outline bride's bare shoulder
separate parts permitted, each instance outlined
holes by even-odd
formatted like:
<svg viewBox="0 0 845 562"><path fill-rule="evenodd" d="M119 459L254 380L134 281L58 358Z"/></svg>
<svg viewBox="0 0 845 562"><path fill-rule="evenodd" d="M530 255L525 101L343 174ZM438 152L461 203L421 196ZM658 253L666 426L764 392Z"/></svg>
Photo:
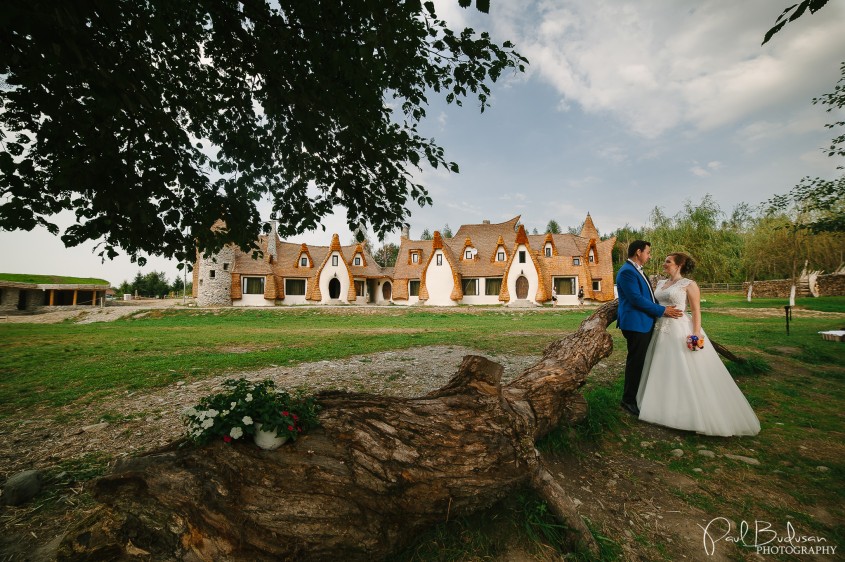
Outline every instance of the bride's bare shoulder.
<svg viewBox="0 0 845 562"><path fill-rule="evenodd" d="M698 289L698 286L694 280L687 278L681 279L681 283L683 283L683 286L688 289L692 288L694 289Z"/></svg>

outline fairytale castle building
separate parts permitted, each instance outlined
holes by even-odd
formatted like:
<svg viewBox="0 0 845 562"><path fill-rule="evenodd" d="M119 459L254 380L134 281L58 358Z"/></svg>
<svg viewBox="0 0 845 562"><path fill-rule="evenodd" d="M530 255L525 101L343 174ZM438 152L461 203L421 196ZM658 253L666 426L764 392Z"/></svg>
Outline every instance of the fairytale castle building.
<svg viewBox="0 0 845 562"><path fill-rule="evenodd" d="M404 228L395 267L380 267L363 244L340 246L338 234L334 234L330 247L281 242L274 229L255 243L264 259L256 259L234 247L227 247L209 258L198 257L194 267L193 290L199 306L261 306L311 304L391 304L444 306L467 305L534 305L552 302L553 291L558 295L554 305L576 305L578 291L583 287L585 299L602 302L614 299L611 252L616 238L602 241L589 213L579 234L528 235L517 217L503 223L462 225L452 238L445 239L436 230L432 240L411 240Z"/></svg>

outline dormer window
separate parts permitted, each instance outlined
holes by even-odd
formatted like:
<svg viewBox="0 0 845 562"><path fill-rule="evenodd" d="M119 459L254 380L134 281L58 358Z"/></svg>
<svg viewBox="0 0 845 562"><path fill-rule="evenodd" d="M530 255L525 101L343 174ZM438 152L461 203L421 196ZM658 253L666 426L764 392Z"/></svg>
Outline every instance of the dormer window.
<svg viewBox="0 0 845 562"><path fill-rule="evenodd" d="M465 259L468 260L472 259L472 250L466 250L465 255Z"/></svg>
<svg viewBox="0 0 845 562"><path fill-rule="evenodd" d="M361 258L357 256L354 259L354 265L356 266L360 266L361 264Z"/></svg>
<svg viewBox="0 0 845 562"><path fill-rule="evenodd" d="M580 257L573 257L572 259L574 267L575 266L581 266Z"/></svg>
<svg viewBox="0 0 845 562"><path fill-rule="evenodd" d="M547 245L545 248L545 257L550 258L552 255L552 250L550 245Z"/></svg>
<svg viewBox="0 0 845 562"><path fill-rule="evenodd" d="M303 256L300 259L300 266L305 267L307 267L308 263L308 261L307 257Z"/></svg>
<svg viewBox="0 0 845 562"><path fill-rule="evenodd" d="M588 258L590 263L594 263L595 261L595 257L594 250L591 248L589 252Z"/></svg>
<svg viewBox="0 0 845 562"><path fill-rule="evenodd" d="M332 258L332 266L337 266L338 264L338 257L337 255L333 255Z"/></svg>
<svg viewBox="0 0 845 562"><path fill-rule="evenodd" d="M526 251L519 251L519 263L526 263Z"/></svg>
<svg viewBox="0 0 845 562"><path fill-rule="evenodd" d="M505 252L501 251L497 252L497 261L502 262L506 261L505 260Z"/></svg>
<svg viewBox="0 0 845 562"><path fill-rule="evenodd" d="M419 252L413 251L410 254L411 263L419 263L419 260L420 256Z"/></svg>
<svg viewBox="0 0 845 562"><path fill-rule="evenodd" d="M436 259L436 265L438 266L442 266L443 259L443 255L441 254L437 254Z"/></svg>

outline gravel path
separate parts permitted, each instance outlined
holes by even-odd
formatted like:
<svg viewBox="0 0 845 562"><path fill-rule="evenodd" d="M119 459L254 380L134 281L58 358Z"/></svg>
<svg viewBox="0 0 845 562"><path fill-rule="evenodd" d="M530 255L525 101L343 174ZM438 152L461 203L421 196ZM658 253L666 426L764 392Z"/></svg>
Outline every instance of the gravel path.
<svg viewBox="0 0 845 562"><path fill-rule="evenodd" d="M273 379L279 387L290 389L305 387L308 391L335 390L370 393L399 397L419 396L443 386L455 374L465 354L482 354L476 350L458 346L431 346L363 355L337 360L301 364L291 367L276 366L250 372L233 373L186 383L181 382L149 392L127 392L110 396L107 405L92 404L89 416L69 422L62 417L63 411L26 411L30 419L12 418L0 421L0 438L12 446L0 449L0 476L8 476L29 468L49 468L66 459L100 453L112 456L124 456L164 445L182 436L183 426L179 415L182 410L197 403L201 397L217 391L225 379L243 377L252 380ZM510 356L488 357L504 366L503 382L510 381L538 360L539 356ZM103 422L104 413L109 421Z"/></svg>

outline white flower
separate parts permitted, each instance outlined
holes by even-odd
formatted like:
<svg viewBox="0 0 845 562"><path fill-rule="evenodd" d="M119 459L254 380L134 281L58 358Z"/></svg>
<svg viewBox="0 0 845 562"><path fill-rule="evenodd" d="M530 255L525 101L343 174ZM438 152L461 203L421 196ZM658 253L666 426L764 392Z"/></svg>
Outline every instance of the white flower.
<svg viewBox="0 0 845 562"><path fill-rule="evenodd" d="M209 409L207 413L207 415L209 418L213 418L217 416L219 413L220 412L214 409Z"/></svg>
<svg viewBox="0 0 845 562"><path fill-rule="evenodd" d="M201 426L203 429L207 429L213 426L214 424L214 420L210 418L203 420Z"/></svg>
<svg viewBox="0 0 845 562"><path fill-rule="evenodd" d="M244 416L242 420L242 421L244 424L245 425L252 425L253 423L253 421L251 417L249 416Z"/></svg>
<svg viewBox="0 0 845 562"><path fill-rule="evenodd" d="M186 417L190 417L195 416L197 415L197 411L194 407L190 407L183 410L182 415Z"/></svg>
<svg viewBox="0 0 845 562"><path fill-rule="evenodd" d="M246 402L251 402L253 399L253 397L251 393L248 393L245 398Z"/></svg>
<svg viewBox="0 0 845 562"><path fill-rule="evenodd" d="M221 416L225 417L226 416L230 413L230 410L224 410L221 414Z"/></svg>
<svg viewBox="0 0 845 562"><path fill-rule="evenodd" d="M237 405L237 403L233 401L230 405L230 409L235 409Z"/></svg>
<svg viewBox="0 0 845 562"><path fill-rule="evenodd" d="M241 427L233 427L230 431L230 436L235 439L239 438L243 435L243 431Z"/></svg>

